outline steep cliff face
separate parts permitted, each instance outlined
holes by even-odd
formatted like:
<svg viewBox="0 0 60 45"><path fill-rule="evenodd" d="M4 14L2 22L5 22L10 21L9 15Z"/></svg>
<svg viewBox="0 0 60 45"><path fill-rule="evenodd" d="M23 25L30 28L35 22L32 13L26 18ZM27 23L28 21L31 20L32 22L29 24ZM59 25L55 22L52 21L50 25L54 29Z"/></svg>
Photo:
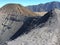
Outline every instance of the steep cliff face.
<svg viewBox="0 0 60 45"><path fill-rule="evenodd" d="M38 20L36 21L37 23L35 23L36 26L35 26L35 28L31 29L31 31L28 34L24 33L23 35L19 36L18 38L12 41L8 42L8 45L17 45L18 44L18 45L60 45L59 41L60 42L60 36L59 35L60 35L60 18L59 18L60 17L60 13L59 12L60 12L60 10L57 9L52 10L43 16L43 17L38 18ZM30 23L29 24L30 24ZM34 24L34 23L33 23ZM42 27L41 27L42 26ZM16 42L16 43L15 42ZM13 43L13 44L12 44Z"/></svg>

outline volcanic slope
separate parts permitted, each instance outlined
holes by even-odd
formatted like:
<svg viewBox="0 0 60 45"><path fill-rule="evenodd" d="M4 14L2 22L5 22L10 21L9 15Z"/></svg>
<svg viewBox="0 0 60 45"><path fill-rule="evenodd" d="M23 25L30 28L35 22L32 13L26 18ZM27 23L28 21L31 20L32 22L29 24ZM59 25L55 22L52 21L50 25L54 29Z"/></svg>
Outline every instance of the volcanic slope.
<svg viewBox="0 0 60 45"><path fill-rule="evenodd" d="M39 23L39 25L35 28L31 30L28 34L25 34L12 41L8 42L8 45L18 45L16 44L21 45L60 45L60 10L56 9L55 9L53 10L52 10L39 19L37 23ZM40 19L40 23L39 21ZM42 26L42 27L41 28L41 26ZM16 42L16 43L15 44L15 42Z"/></svg>

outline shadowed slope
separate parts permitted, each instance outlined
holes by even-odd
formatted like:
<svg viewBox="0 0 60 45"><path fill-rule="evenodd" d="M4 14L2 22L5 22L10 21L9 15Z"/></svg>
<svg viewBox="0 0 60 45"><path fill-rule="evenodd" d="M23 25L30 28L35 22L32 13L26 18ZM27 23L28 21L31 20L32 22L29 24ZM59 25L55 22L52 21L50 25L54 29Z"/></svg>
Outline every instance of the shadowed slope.
<svg viewBox="0 0 60 45"><path fill-rule="evenodd" d="M27 34L28 32L32 31L32 29L39 27L41 28L42 27L46 25L47 26L46 24L51 25L53 24L51 23L56 23L54 22L58 19L56 19L56 15L53 14L55 13L57 12L55 12L51 10L51 11L45 14L44 16L40 17L31 17L27 18L27 19L24 23L22 27L10 38L13 40L19 36L25 33ZM53 20L54 20L54 21L53 22Z"/></svg>

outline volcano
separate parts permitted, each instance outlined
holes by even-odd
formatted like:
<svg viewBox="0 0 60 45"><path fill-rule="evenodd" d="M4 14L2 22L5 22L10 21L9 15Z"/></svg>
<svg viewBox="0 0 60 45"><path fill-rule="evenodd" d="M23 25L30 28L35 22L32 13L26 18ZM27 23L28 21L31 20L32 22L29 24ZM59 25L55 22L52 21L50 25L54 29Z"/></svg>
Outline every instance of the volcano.
<svg viewBox="0 0 60 45"><path fill-rule="evenodd" d="M40 16L34 13L22 6L18 4L8 4L6 5L1 8L0 9L0 45L18 45L16 44L21 45L60 45L60 10L59 9L55 9L51 10L42 16Z"/></svg>

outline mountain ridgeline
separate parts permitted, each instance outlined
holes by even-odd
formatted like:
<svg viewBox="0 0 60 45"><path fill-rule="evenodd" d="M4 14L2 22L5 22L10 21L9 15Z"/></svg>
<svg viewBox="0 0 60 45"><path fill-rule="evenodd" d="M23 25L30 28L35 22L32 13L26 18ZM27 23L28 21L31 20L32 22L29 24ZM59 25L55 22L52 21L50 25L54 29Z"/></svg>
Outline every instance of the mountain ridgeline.
<svg viewBox="0 0 60 45"><path fill-rule="evenodd" d="M33 5L25 7L27 8L34 12L47 12L56 8L59 9L60 9L60 2L56 1L52 1L54 2L50 2L43 4Z"/></svg>

